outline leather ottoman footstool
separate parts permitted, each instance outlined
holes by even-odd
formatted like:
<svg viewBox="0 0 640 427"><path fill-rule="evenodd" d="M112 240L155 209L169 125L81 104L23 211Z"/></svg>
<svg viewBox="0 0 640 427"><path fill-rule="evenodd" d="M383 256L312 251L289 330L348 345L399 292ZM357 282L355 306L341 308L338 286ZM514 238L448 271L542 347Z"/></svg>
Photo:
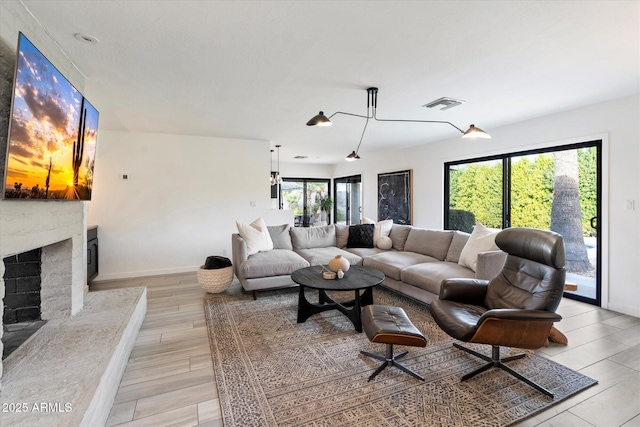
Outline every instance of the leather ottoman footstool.
<svg viewBox="0 0 640 427"><path fill-rule="evenodd" d="M369 382L374 378L384 369L388 366L394 366L420 380L424 381L424 378L401 364L397 360L407 355L409 351L405 351L397 355L393 355L393 344L409 346L425 347L427 342L425 338L422 334L412 323L402 308L393 306L375 305L368 305L363 308L361 319L364 331L371 342L382 343L387 344L385 356L378 355L361 350L361 354L384 362L369 378Z"/></svg>

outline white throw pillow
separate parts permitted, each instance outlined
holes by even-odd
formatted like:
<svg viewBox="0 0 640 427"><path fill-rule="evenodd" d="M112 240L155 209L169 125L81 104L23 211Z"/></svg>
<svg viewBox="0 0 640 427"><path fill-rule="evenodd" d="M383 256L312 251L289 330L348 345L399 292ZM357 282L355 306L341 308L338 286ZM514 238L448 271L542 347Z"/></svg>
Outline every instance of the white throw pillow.
<svg viewBox="0 0 640 427"><path fill-rule="evenodd" d="M262 218L258 218L250 224L247 224L236 221L237 228L240 235L246 242L247 250L247 255L251 255L263 251L268 251L273 249L273 242L268 231L266 224Z"/></svg>
<svg viewBox="0 0 640 427"><path fill-rule="evenodd" d="M493 230L486 227L481 223L477 222L467 242L461 252L459 259L458 264L469 268L475 272L477 265L477 257L480 252L499 250L495 243L495 238L498 231Z"/></svg>
<svg viewBox="0 0 640 427"><path fill-rule="evenodd" d="M388 246L388 242L383 238L388 238L392 228L393 224L393 220L391 219L376 222L366 217L363 217L363 224L374 224L374 233L373 237L374 245L379 248L384 249L390 249Z"/></svg>

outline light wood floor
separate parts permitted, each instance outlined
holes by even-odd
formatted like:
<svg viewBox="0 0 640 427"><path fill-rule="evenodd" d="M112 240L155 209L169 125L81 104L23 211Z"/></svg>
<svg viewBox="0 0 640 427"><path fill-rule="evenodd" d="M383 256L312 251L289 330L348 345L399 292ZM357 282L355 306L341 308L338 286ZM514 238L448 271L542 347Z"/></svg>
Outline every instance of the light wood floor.
<svg viewBox="0 0 640 427"><path fill-rule="evenodd" d="M146 286L148 293L148 311L131 355L107 423L108 426L222 426L202 303L202 298L207 294L197 285L196 273L192 273L93 283L90 291L136 286ZM640 426L640 319L620 314L570 300L564 299L558 311L564 318L556 327L568 336L569 346L553 344L538 351L542 355L598 380L599 384L519 424L524 427L537 426L584 427L588 426L625 427ZM239 285L235 281L230 290L239 291Z"/></svg>

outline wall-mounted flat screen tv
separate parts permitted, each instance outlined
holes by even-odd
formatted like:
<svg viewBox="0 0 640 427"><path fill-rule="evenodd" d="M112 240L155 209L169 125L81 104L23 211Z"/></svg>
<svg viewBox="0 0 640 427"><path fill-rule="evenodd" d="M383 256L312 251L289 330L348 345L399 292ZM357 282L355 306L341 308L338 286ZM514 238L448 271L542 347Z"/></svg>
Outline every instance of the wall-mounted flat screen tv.
<svg viewBox="0 0 640 427"><path fill-rule="evenodd" d="M20 32L14 82L7 149L3 199L70 200L91 200L98 125L98 112L83 96L24 35Z"/></svg>

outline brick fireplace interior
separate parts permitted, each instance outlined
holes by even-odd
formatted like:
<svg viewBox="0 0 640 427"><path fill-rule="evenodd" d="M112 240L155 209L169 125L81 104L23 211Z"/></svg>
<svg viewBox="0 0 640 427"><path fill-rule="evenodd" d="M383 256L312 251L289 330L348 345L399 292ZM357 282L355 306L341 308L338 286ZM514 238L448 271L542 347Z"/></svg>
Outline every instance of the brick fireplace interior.
<svg viewBox="0 0 640 427"><path fill-rule="evenodd" d="M2 336L3 348L2 360L6 358L40 328L46 322L41 319L41 247L22 253L4 258L3 262L5 267L4 279L5 289L3 323L4 332Z"/></svg>

